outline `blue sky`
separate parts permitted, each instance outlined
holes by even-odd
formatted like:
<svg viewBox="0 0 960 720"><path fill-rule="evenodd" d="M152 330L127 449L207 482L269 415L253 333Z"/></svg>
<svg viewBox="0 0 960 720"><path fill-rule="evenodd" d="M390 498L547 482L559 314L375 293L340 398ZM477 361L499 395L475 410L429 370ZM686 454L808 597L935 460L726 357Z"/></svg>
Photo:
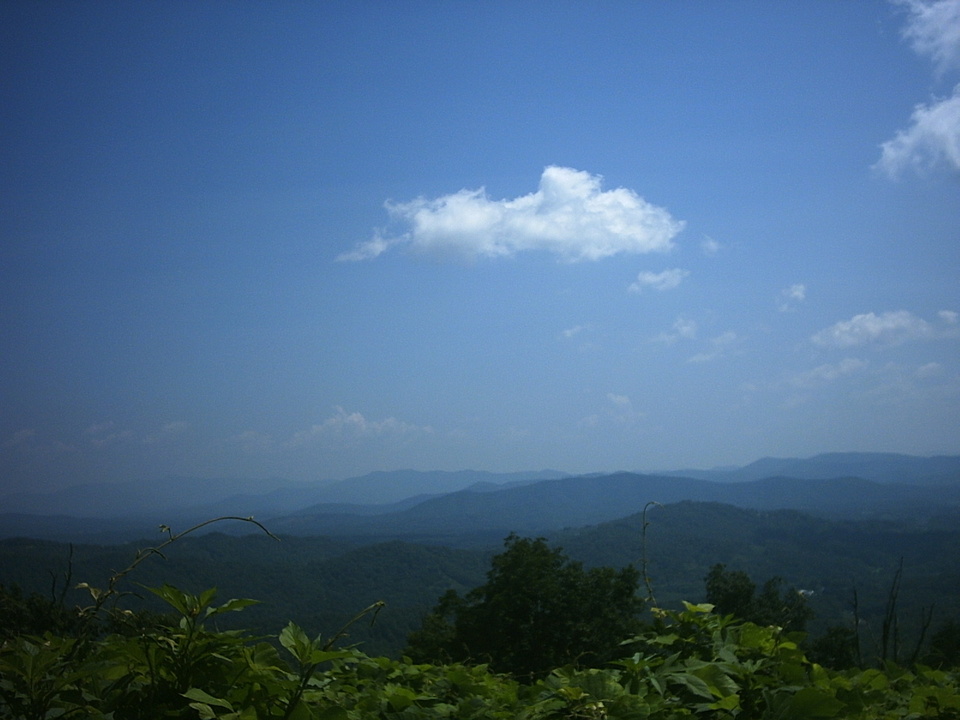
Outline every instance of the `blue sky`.
<svg viewBox="0 0 960 720"><path fill-rule="evenodd" d="M845 450L957 455L960 445L960 2L804 2L4 3L0 7L0 348L0 482L10 490L180 475L305 480L349 477L380 469L558 469L574 472L705 467Z"/></svg>

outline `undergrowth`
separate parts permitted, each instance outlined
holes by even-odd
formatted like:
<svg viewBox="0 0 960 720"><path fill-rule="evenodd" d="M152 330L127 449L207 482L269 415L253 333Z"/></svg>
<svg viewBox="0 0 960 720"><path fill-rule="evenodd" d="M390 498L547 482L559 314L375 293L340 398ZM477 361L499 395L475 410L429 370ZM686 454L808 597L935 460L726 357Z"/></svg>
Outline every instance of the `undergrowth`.
<svg viewBox="0 0 960 720"><path fill-rule="evenodd" d="M115 574L102 589L87 585L92 603L78 612L79 624L66 631L11 635L0 646L0 716L17 720L60 718L214 718L244 720L275 718L298 720L481 718L671 720L677 718L855 718L859 719L960 718L960 676L958 670L888 664L881 668L834 671L810 661L799 646L802 636L716 614L712 606L687 604L679 611L654 609L647 631L623 641L621 659L598 668L560 666L538 681L525 684L480 665L426 664L368 656L355 647L338 647L347 626L363 618L376 616L382 602L364 609L337 633L312 639L292 621L274 637L256 637L245 631L219 631L215 626L217 616L242 610L257 601L235 598L218 604L215 588L192 594L168 585L148 589L169 607L169 615L138 623L134 613L117 609L120 582L148 555L157 553L192 529L176 535L166 529L167 541L139 553L129 567Z"/></svg>

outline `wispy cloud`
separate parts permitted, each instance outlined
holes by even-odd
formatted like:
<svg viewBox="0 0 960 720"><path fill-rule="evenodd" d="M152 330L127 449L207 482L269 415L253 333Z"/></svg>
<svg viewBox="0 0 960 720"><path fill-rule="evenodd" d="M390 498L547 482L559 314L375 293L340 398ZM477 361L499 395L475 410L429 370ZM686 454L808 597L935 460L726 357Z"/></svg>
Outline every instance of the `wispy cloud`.
<svg viewBox="0 0 960 720"><path fill-rule="evenodd" d="M916 105L908 127L897 132L895 137L881 145L881 157L874 167L894 178L908 168L923 172L942 163L960 171L960 85L956 85L949 97L932 99L929 103ZM899 3L908 9L908 18L903 34L917 53L931 58L939 75L960 68L960 0L903 0Z"/></svg>
<svg viewBox="0 0 960 720"><path fill-rule="evenodd" d="M159 431L148 435L142 439L145 444L153 444L167 441L187 433L190 427L189 423L182 421L172 421L164 424L160 427Z"/></svg>
<svg viewBox="0 0 960 720"><path fill-rule="evenodd" d="M867 367L868 362L855 358L846 358L835 364L824 364L803 373L796 375L790 380L790 384L799 387L808 387L825 384L860 371Z"/></svg>
<svg viewBox="0 0 960 720"><path fill-rule="evenodd" d="M731 331L727 331L709 341L711 346L708 351L692 356L687 361L691 363L699 363L708 362L725 356L733 345L736 344L739 338L735 332Z"/></svg>
<svg viewBox="0 0 960 720"><path fill-rule="evenodd" d="M104 447L119 442L132 439L134 434L130 429L114 430L115 425L113 420L88 426L83 433L94 447Z"/></svg>
<svg viewBox="0 0 960 720"><path fill-rule="evenodd" d="M484 189L464 190L434 199L419 198L408 203L387 203L387 208L394 220L408 227L407 232L388 238L381 233L337 258L345 261L372 260L398 244L421 252L458 257L509 257L524 251L546 251L570 262L596 260L619 254L639 254L668 251L684 223L673 218L667 210L650 204L632 190L625 188L602 191L600 176L566 167L551 166L544 169L537 191L514 199L492 200Z"/></svg>
<svg viewBox="0 0 960 720"><path fill-rule="evenodd" d="M787 312L793 309L797 303L803 302L806 297L806 287L802 284L795 284L782 290L778 298L778 309L782 312Z"/></svg>
<svg viewBox="0 0 960 720"><path fill-rule="evenodd" d="M15 432L4 441L2 447L9 448L24 444L36 436L36 430L32 428L26 428Z"/></svg>
<svg viewBox="0 0 960 720"><path fill-rule="evenodd" d="M717 254L722 249L722 245L718 241L711 237L705 236L700 245L701 250L704 255L711 257Z"/></svg>
<svg viewBox="0 0 960 720"><path fill-rule="evenodd" d="M655 273L644 271L639 273L636 281L628 287L628 291L634 293L640 293L646 288L662 291L675 288L689 275L689 271L677 268Z"/></svg>
<svg viewBox="0 0 960 720"><path fill-rule="evenodd" d="M662 333L654 338L655 342L660 342L668 344L672 344L682 339L694 339L697 333L698 325L696 321L681 316L676 319L672 326L672 332L666 333Z"/></svg>
<svg viewBox="0 0 960 720"><path fill-rule="evenodd" d="M322 422L294 434L286 445L290 447L305 447L324 440L334 439L357 440L363 438L390 437L406 437L433 432L430 426L419 426L404 422L392 417L381 420L369 420L359 412L346 412L342 407L337 406L333 415Z"/></svg>
<svg viewBox="0 0 960 720"><path fill-rule="evenodd" d="M629 396L612 393L608 393L607 398L609 405L609 413L615 421L621 424L631 425L644 417L643 413L635 409Z"/></svg>
<svg viewBox="0 0 960 720"><path fill-rule="evenodd" d="M561 332L561 336L565 339L571 339L584 331L588 329L589 326L585 325L577 325L566 329Z"/></svg>
<svg viewBox="0 0 960 720"><path fill-rule="evenodd" d="M840 321L812 336L811 341L815 344L823 347L846 348L871 344L884 345L896 345L913 340L930 339L955 335L956 315L953 311L941 311L938 316L944 325L951 326L946 328L939 327L905 310L882 313L878 315L872 312L857 315L849 320Z"/></svg>
<svg viewBox="0 0 960 720"><path fill-rule="evenodd" d="M931 378L941 376L944 372L944 368L940 363L934 362L930 362L918 367L915 372L916 376L920 378Z"/></svg>

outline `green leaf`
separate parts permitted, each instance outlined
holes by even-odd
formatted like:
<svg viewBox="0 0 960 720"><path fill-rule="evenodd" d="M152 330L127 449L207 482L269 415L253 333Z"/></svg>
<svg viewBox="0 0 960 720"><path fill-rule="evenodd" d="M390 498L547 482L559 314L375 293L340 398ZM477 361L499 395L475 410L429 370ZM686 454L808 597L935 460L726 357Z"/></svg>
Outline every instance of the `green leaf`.
<svg viewBox="0 0 960 720"><path fill-rule="evenodd" d="M206 613L208 617L226 612L239 611L251 605L259 604L259 600L235 598L229 600L221 606L214 608L207 608Z"/></svg>
<svg viewBox="0 0 960 720"><path fill-rule="evenodd" d="M295 659L302 663L307 662L307 654L312 648L312 644L302 629L290 620L284 629L280 632L279 639L281 645L291 653Z"/></svg>
<svg viewBox="0 0 960 720"><path fill-rule="evenodd" d="M710 663L703 666L689 671L694 675L704 681L713 695L716 697L725 697L738 693L739 687L735 681L715 663Z"/></svg>
<svg viewBox="0 0 960 720"><path fill-rule="evenodd" d="M719 700L711 705L711 709L728 710L737 710L740 706L740 698L738 694L731 694Z"/></svg>
<svg viewBox="0 0 960 720"><path fill-rule="evenodd" d="M697 676L685 672L683 673L676 673L670 677L672 680L687 687L691 692L700 697L707 698L712 700L715 696L705 682Z"/></svg>
<svg viewBox="0 0 960 720"><path fill-rule="evenodd" d="M146 589L161 598L183 616L191 615L187 595L178 589L168 584L165 584L158 588L148 587Z"/></svg>
<svg viewBox="0 0 960 720"><path fill-rule="evenodd" d="M790 704L791 711L798 717L805 718L814 718L835 717L845 707L844 703L838 700L832 695L815 688L807 687L799 690L793 697Z"/></svg>
<svg viewBox="0 0 960 720"><path fill-rule="evenodd" d="M329 707L319 712L319 714L315 715L316 720L347 720L349 716L346 710L341 707Z"/></svg>
<svg viewBox="0 0 960 720"><path fill-rule="evenodd" d="M233 711L233 707L228 701L214 697L199 688L191 688L182 694L184 697L212 706L220 707L228 710Z"/></svg>

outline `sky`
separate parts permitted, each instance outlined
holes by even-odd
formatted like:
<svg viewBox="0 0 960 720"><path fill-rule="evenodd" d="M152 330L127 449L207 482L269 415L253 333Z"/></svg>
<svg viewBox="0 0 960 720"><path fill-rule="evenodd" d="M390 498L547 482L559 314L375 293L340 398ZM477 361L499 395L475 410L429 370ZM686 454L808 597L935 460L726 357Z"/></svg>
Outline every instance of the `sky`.
<svg viewBox="0 0 960 720"><path fill-rule="evenodd" d="M10 2L0 10L0 491L47 490L79 483L158 480L168 476L320 480L390 469L593 472L743 465L764 456L801 457L838 450L960 455L960 0L622 2Z"/></svg>

